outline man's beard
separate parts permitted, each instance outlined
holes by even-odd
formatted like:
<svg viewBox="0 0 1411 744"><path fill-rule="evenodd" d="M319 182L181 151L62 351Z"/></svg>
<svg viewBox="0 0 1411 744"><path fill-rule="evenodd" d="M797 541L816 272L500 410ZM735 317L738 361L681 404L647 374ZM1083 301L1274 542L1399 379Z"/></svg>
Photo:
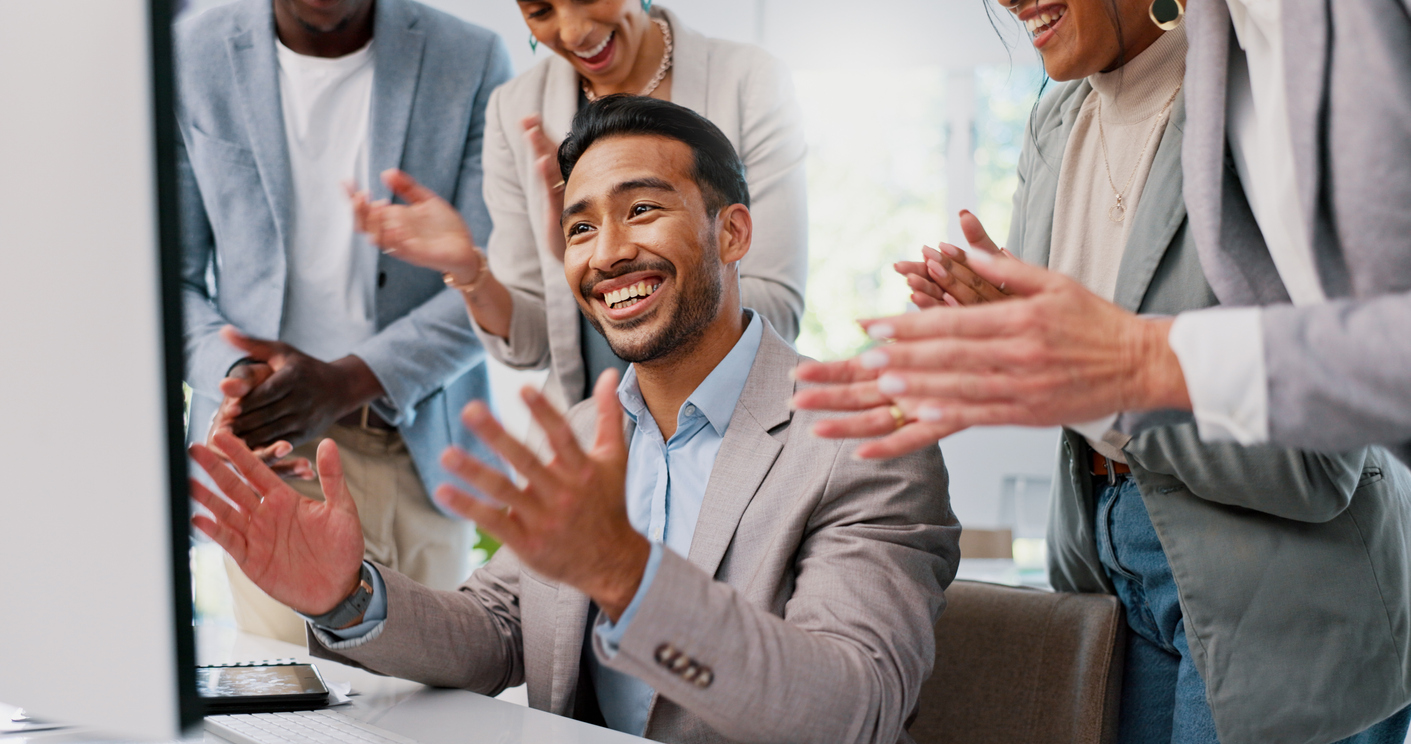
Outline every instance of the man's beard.
<svg viewBox="0 0 1411 744"><path fill-rule="evenodd" d="M590 323L607 341L613 352L620 358L630 363L642 363L656 361L694 348L702 331L718 316L723 290L717 257L715 265L700 266L690 284L683 284L673 265L665 261L644 261L625 266L611 274L597 274L581 283L580 290L585 297L592 296L592 286L600 281L640 271L655 270L677 279L678 300L672 315L653 336L630 343L613 337L594 313L584 313ZM616 327L613 331L629 331L649 320L645 316ZM717 255L713 246L706 246L704 264Z"/></svg>
<svg viewBox="0 0 1411 744"><path fill-rule="evenodd" d="M288 8L291 15L300 26L307 32L314 35L333 34L343 31L350 25L357 14L356 9L337 21L330 27L320 27L304 19L298 12L294 3L290 2Z"/></svg>

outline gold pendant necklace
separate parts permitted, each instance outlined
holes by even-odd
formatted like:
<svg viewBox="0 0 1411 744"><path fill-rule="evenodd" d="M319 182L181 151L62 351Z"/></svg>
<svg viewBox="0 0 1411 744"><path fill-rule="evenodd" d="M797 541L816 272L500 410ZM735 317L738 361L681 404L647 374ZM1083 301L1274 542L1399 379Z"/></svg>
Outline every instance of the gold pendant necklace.
<svg viewBox="0 0 1411 744"><path fill-rule="evenodd" d="M1181 90L1182 85L1178 85L1156 116L1156 122L1148 134L1142 151L1138 157L1135 165L1124 186L1119 190L1112 179L1102 119L1102 95L1098 93L1098 99L1096 116L1099 128L1101 149L1107 178L1116 202L1109 208L1107 215L1112 222L1119 224L1124 222L1127 209L1124 203L1124 199L1151 146L1155 133L1159 130L1168 110Z"/></svg>

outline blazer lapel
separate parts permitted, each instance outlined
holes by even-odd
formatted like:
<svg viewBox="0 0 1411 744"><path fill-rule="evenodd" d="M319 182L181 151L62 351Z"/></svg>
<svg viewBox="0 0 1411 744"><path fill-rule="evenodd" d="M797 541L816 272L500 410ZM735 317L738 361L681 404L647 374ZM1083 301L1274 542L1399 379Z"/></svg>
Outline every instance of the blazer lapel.
<svg viewBox="0 0 1411 744"><path fill-rule="evenodd" d="M1119 269L1114 302L1132 312L1137 312L1155 273L1170 246L1172 239L1187 216L1181 190L1182 186L1181 158L1182 138L1181 124L1185 109L1183 97L1178 95L1172 106L1169 123L1166 127L1143 189Z"/></svg>
<svg viewBox="0 0 1411 744"><path fill-rule="evenodd" d="M280 86L272 5L268 3L245 3L247 11L241 21L241 29L227 39L227 50L256 164L280 238L279 245L268 247L277 250L277 260L282 264L290 234L292 179L280 92Z"/></svg>
<svg viewBox="0 0 1411 744"><path fill-rule="evenodd" d="M657 8L652 15L666 19L672 31L674 51L671 72L671 101L707 117L706 107L708 79L708 47L705 37L686 26L677 15L664 8Z"/></svg>
<svg viewBox="0 0 1411 744"><path fill-rule="evenodd" d="M400 0L379 0L376 6L374 22L374 76L369 133L369 165L368 184L377 199L390 196L378 175L387 168L400 168L417 87L425 42L424 33L416 27L420 17L411 5Z"/></svg>
<svg viewBox="0 0 1411 744"><path fill-rule="evenodd" d="M1058 125L1036 134L1036 152L1042 162L1030 172L1029 193L1026 206L1024 245L1008 247L1023 260L1031 264L1047 268L1050 258L1054 213L1063 154L1082 103L1091 91L1091 86L1084 81L1073 95L1071 104L1064 112Z"/></svg>
<svg viewBox="0 0 1411 744"><path fill-rule="evenodd" d="M766 324L753 367L744 387L712 469L688 557L693 564L714 575L746 508L769 472L784 445L770 432L791 419L788 403L795 388L790 373L797 363L797 354Z"/></svg>

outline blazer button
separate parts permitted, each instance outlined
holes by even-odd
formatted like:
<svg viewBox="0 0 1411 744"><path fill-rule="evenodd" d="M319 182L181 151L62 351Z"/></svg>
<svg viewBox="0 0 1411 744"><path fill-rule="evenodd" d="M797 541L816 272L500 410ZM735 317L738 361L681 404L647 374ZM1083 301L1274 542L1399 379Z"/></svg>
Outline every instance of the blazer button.
<svg viewBox="0 0 1411 744"><path fill-rule="evenodd" d="M657 662L662 665L669 668L676 659L681 656L680 652L670 643L660 645L656 650L654 655Z"/></svg>
<svg viewBox="0 0 1411 744"><path fill-rule="evenodd" d="M377 283L378 288L384 288L387 282L387 274L384 270L384 272L379 272Z"/></svg>
<svg viewBox="0 0 1411 744"><path fill-rule="evenodd" d="M699 672L692 681L698 688L705 689L709 687L713 681L713 671L708 667L702 667Z"/></svg>
<svg viewBox="0 0 1411 744"><path fill-rule="evenodd" d="M696 663L692 661L680 674L681 678L688 682L693 682L698 676L703 669Z"/></svg>
<svg viewBox="0 0 1411 744"><path fill-rule="evenodd" d="M695 662L684 654L680 654L670 663L670 668L674 673L681 674L690 666Z"/></svg>

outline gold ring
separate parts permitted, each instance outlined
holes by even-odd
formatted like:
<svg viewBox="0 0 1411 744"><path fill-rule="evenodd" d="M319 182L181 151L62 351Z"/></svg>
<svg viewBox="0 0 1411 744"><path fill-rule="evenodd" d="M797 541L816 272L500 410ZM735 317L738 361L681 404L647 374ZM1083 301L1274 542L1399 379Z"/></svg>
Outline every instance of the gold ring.
<svg viewBox="0 0 1411 744"><path fill-rule="evenodd" d="M894 420L896 430L900 430L906 423L906 414L898 405L893 404L888 409Z"/></svg>

